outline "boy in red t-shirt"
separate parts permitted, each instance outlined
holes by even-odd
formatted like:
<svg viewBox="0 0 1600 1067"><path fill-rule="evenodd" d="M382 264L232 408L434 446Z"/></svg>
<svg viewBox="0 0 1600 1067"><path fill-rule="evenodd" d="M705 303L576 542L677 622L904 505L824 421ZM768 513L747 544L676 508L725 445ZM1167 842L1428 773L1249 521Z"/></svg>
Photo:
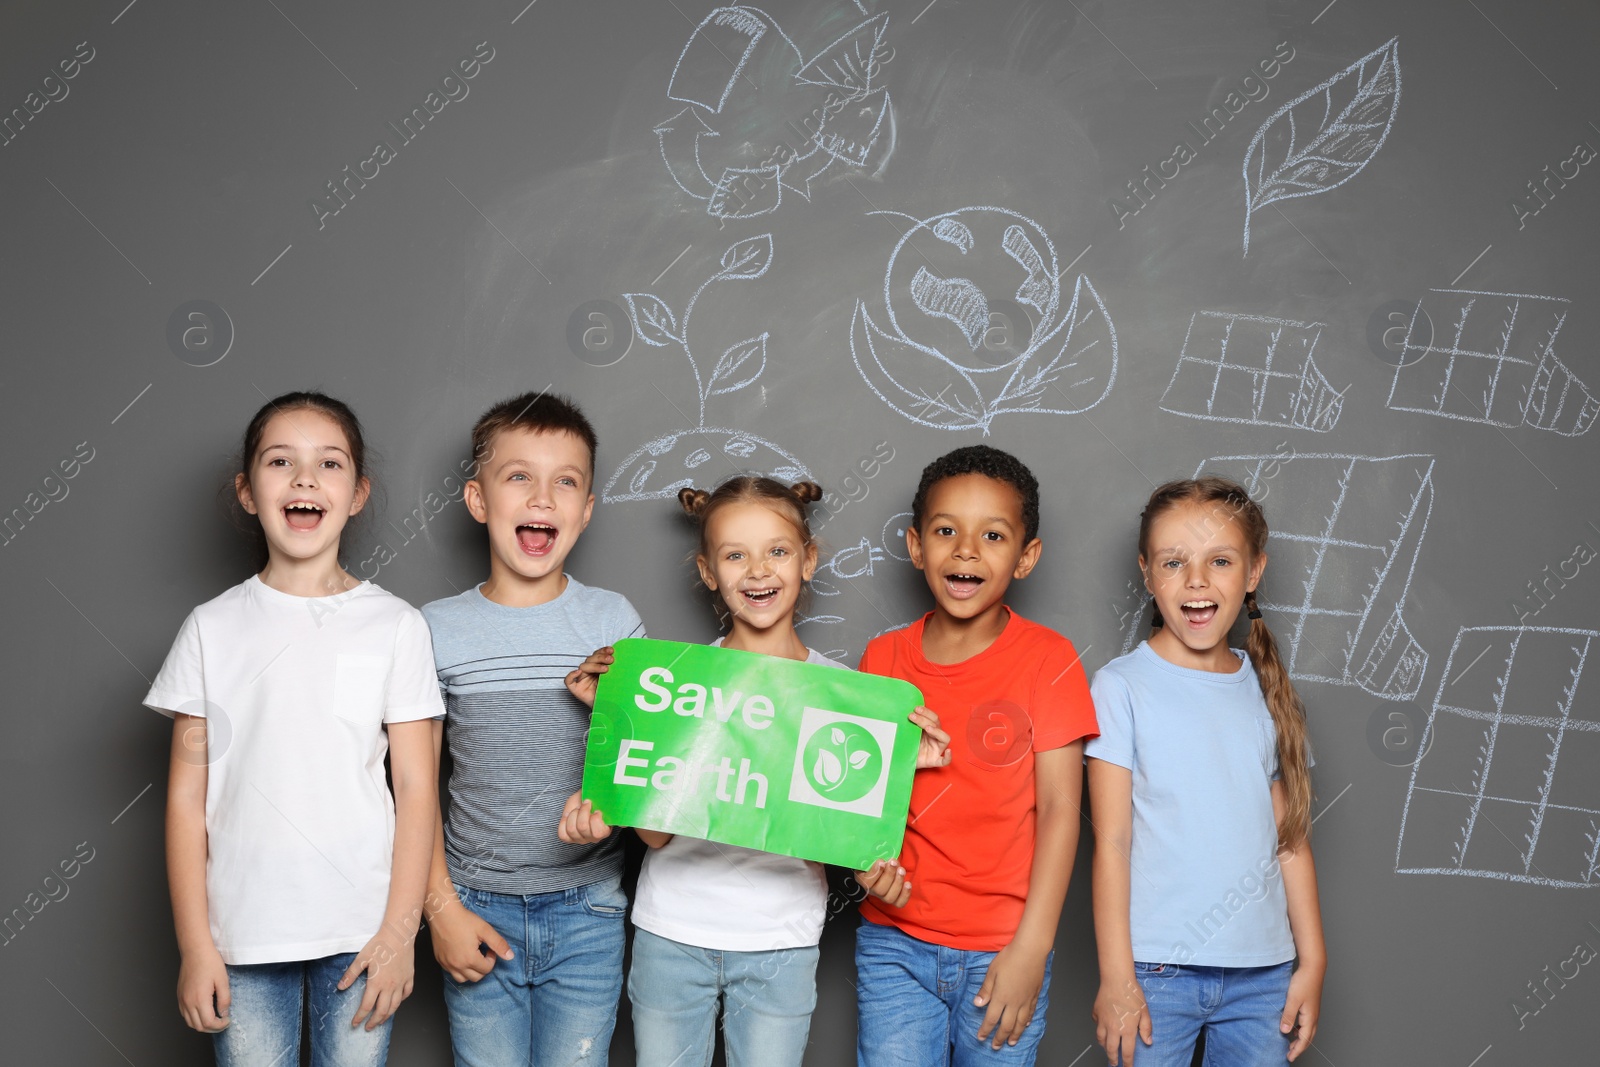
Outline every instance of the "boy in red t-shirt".
<svg viewBox="0 0 1600 1067"><path fill-rule="evenodd" d="M857 947L859 1065L1033 1064L1043 1031L1054 939L1077 848L1084 740L1098 732L1087 679L1072 645L1062 635L1014 614L1003 602L1009 583L1027 576L1040 559L1038 482L1025 465L1007 453L982 445L958 448L925 468L914 500L906 544L914 566L923 571L936 603L921 620L869 642L859 669L916 683L950 735L951 763L916 774L902 856L857 875L871 895L863 902Z"/></svg>

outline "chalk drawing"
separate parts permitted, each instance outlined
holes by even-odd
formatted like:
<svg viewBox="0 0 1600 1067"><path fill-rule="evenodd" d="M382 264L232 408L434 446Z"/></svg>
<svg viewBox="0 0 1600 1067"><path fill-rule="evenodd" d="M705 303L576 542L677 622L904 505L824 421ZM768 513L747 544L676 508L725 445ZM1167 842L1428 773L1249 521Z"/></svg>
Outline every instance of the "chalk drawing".
<svg viewBox="0 0 1600 1067"><path fill-rule="evenodd" d="M1112 389L1118 364L1115 326L1088 277L1079 274L1064 308L1055 247L1036 222L1003 207L975 206L924 219L889 212L912 221L891 253L884 278L882 327L864 300L857 300L849 332L852 359L874 393L899 414L920 425L949 430L982 429L986 435L994 418L1009 413L1075 414L1096 406ZM1001 300L1025 308L1030 328L1020 354L992 363L983 342L995 307Z"/></svg>
<svg viewBox="0 0 1600 1067"><path fill-rule="evenodd" d="M1260 608L1288 620L1271 619L1275 635L1288 646L1287 665L1293 679L1356 686L1385 699L1412 699L1419 690L1429 657L1404 624L1403 609L1434 498L1432 455L1370 456L1296 453L1213 457L1195 472L1235 478L1258 500L1270 479L1273 501L1268 552L1271 560L1259 599Z"/></svg>
<svg viewBox="0 0 1600 1067"><path fill-rule="evenodd" d="M1600 707L1591 699L1583 709L1576 705L1581 677L1597 631L1576 629L1490 626L1461 628L1449 655L1413 767L1396 852L1397 873L1463 875L1555 887L1584 888L1600 886L1600 728Z"/></svg>
<svg viewBox="0 0 1600 1067"><path fill-rule="evenodd" d="M1193 315L1173 375L1159 404L1163 410L1196 418L1241 424L1285 426L1322 432L1331 431L1341 415L1344 391L1334 389L1316 366L1313 355L1324 324L1202 310Z"/></svg>
<svg viewBox="0 0 1600 1067"><path fill-rule="evenodd" d="M1248 254L1251 217L1274 202L1328 192L1348 181L1365 168L1385 142L1397 114L1402 89L1397 37L1306 93L1282 106L1263 123L1252 139L1243 161L1246 201L1243 246Z"/></svg>
<svg viewBox="0 0 1600 1067"><path fill-rule="evenodd" d="M1431 290L1416 306L1386 403L1390 409L1417 412L1501 427L1525 425L1566 436L1586 434L1600 412L1600 402L1555 354L1555 342L1569 312L1569 301L1558 297L1452 290ZM1445 323L1434 337L1432 327L1416 328L1430 314L1432 323Z"/></svg>
<svg viewBox="0 0 1600 1067"><path fill-rule="evenodd" d="M667 98L685 107L654 127L663 163L679 190L705 203L710 217L734 219L757 217L779 210L785 189L809 201L812 183L834 166L880 171L895 150L895 121L889 92L878 84L883 67L893 53L885 41L889 15L869 16L807 59L770 14L750 6L726 6L713 9L694 29L668 81Z"/></svg>
<svg viewBox="0 0 1600 1067"><path fill-rule="evenodd" d="M735 472L761 472L788 483L812 478L804 464L780 447L742 430L706 426L706 409L710 399L742 390L755 382L766 368L768 332L729 345L706 376L689 344L689 325L695 305L712 284L758 280L770 269L774 248L770 232L732 244L721 256L718 269L697 288L678 316L663 299L651 293L631 293L623 295L636 336L650 346L679 348L692 371L698 399L698 420L695 427L653 440L627 457L607 483L601 495L606 502L671 498L683 487L719 482ZM725 460L704 472L692 473L714 458Z"/></svg>

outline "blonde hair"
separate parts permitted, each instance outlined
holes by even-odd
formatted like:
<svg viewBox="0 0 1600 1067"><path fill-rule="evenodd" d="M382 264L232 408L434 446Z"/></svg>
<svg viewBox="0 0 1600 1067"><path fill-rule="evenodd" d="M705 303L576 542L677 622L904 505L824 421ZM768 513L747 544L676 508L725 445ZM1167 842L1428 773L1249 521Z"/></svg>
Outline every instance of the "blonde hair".
<svg viewBox="0 0 1600 1067"><path fill-rule="evenodd" d="M821 498L824 492L816 482L802 481L787 486L769 477L749 475L730 478L712 491L687 487L680 490L678 499L685 513L697 522L701 532L700 555L706 555L709 547L706 541L710 520L717 511L731 504L756 503L772 508L793 524L800 534L803 546L810 547L816 544L808 522L807 506Z"/></svg>

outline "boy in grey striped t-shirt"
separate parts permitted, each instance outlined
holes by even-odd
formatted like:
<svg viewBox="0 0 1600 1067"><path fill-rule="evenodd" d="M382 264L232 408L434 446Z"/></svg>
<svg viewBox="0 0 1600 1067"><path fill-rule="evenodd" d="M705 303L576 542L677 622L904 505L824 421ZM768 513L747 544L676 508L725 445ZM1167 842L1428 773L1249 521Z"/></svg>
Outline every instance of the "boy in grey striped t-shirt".
<svg viewBox="0 0 1600 1067"><path fill-rule="evenodd" d="M591 845L564 845L554 833L566 799L580 784L590 711L567 691L563 679L596 648L643 634L642 621L624 596L584 585L563 572L563 562L591 517L595 432L577 407L557 396L527 394L497 404L480 419L472 434L476 470L463 495L472 516L487 527L491 573L482 585L424 606L447 710L435 739L447 734L452 763L447 810L437 836L428 896L434 953L443 968L453 1050L458 1067L497 1067L501 1064L606 1064L621 986L626 898L621 888L622 857L619 836Z"/></svg>

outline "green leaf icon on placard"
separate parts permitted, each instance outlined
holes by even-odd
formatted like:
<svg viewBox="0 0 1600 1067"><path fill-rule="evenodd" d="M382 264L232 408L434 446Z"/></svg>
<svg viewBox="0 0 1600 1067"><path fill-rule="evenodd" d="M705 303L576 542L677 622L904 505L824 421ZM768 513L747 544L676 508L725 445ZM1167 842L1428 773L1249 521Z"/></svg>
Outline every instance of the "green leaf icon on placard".
<svg viewBox="0 0 1600 1067"><path fill-rule="evenodd" d="M870 792L881 777L883 761L881 748L876 738L864 728L848 723L836 723L812 734L805 746L803 762L817 791L831 800L846 803L856 800Z"/></svg>

